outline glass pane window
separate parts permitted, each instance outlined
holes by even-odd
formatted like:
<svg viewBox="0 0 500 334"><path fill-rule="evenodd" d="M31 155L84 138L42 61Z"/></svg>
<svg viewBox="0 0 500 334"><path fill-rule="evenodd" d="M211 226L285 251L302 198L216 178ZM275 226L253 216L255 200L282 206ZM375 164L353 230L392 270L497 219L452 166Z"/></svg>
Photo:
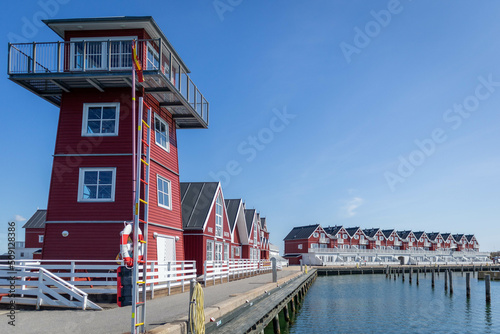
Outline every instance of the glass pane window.
<svg viewBox="0 0 500 334"><path fill-rule="evenodd" d="M169 128L167 123L162 119L157 116L155 116L155 141L157 145L168 151L169 151Z"/></svg>
<svg viewBox="0 0 500 334"><path fill-rule="evenodd" d="M115 168L105 168L101 169L97 168L80 168L79 201L114 201L115 175Z"/></svg>
<svg viewBox="0 0 500 334"><path fill-rule="evenodd" d="M171 206L171 182L165 178L162 177L158 175L157 178L157 187L158 205L165 208L169 209L173 208Z"/></svg>
<svg viewBox="0 0 500 334"><path fill-rule="evenodd" d="M213 241L207 240L206 249L206 260L208 261L212 261L213 259Z"/></svg>
<svg viewBox="0 0 500 334"><path fill-rule="evenodd" d="M147 70L159 69L159 57L158 53L154 48L154 46L149 43L148 44L147 61L145 70L146 69Z"/></svg>
<svg viewBox="0 0 500 334"><path fill-rule="evenodd" d="M118 125L119 103L109 103L105 104L84 104L82 135L85 136L113 136L118 134Z"/></svg>
<svg viewBox="0 0 500 334"><path fill-rule="evenodd" d="M215 221L216 227L215 235L219 237L222 237L223 233L223 224L222 209L223 211L222 204L222 198L220 194L219 194L216 201L216 223Z"/></svg>

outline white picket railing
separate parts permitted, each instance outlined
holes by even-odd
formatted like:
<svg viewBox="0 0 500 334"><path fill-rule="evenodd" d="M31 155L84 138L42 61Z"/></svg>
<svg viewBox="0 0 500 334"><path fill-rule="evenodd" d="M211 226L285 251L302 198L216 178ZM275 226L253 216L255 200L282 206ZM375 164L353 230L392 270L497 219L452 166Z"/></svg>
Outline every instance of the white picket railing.
<svg viewBox="0 0 500 334"><path fill-rule="evenodd" d="M61 280L69 283L85 293L98 294L116 294L117 290L117 268L124 263L119 260L32 260L18 260L14 261L15 265L21 267L21 274L16 282L16 293L22 296L29 294L24 292L30 290L33 283L39 279L38 274L40 268L57 277ZM152 297L154 297L154 292L163 289L168 289L169 295L172 288L180 286L183 290L192 278L196 278L196 261L174 261L160 264L155 261L148 261L147 287L152 293ZM58 286L53 289L57 293L63 293ZM0 265L7 266L8 261L0 261ZM142 278L142 266L139 276ZM6 274L1 274L0 277L9 276Z"/></svg>
<svg viewBox="0 0 500 334"><path fill-rule="evenodd" d="M5 286L0 288L0 293L9 293L9 297L2 298L3 303L9 303L13 299L16 303L34 305L38 309L43 305L54 307L63 307L100 310L103 309L88 299L88 294L75 286L55 275L46 269L40 267L36 267L21 265L10 265L0 264L0 286ZM12 296L10 295L12 286L16 287ZM19 291L16 286L24 287Z"/></svg>
<svg viewBox="0 0 500 334"><path fill-rule="evenodd" d="M205 286L210 279L215 284L219 279L222 284L225 278L227 283L230 279L230 278L235 279L251 275L272 271L271 260L260 260L238 259L233 260L219 261L204 261L204 271L203 278ZM282 269L280 262L277 266L278 271Z"/></svg>

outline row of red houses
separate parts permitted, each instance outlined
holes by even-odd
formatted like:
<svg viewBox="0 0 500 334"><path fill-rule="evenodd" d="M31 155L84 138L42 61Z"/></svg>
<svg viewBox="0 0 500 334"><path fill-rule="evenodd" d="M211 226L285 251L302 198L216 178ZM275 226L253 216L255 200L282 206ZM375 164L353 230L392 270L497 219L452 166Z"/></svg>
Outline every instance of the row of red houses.
<svg viewBox="0 0 500 334"><path fill-rule="evenodd" d="M136 187L144 204L140 206L140 228L147 233L147 259L160 262L195 260L200 271L205 260L250 259L269 259L269 235L265 220L255 209L247 209L241 199L225 199L219 182L180 183L177 129L208 129L209 103L189 75L190 71L152 17L148 16L125 16L100 18L52 19L43 21L61 39L51 42L20 44L9 44L8 78L57 107L59 115L47 209L38 211L26 224L26 248L42 248L41 253L35 255L44 259L115 259L120 250L120 235L125 223L134 220ZM142 65L143 81L134 80L132 64L132 45ZM150 160L138 168L135 151ZM141 176L140 187L136 186L137 167ZM135 139L142 131L142 142ZM139 117L138 110L144 110L143 118ZM44 117L35 113L29 117Z"/></svg>
<svg viewBox="0 0 500 334"><path fill-rule="evenodd" d="M427 233L423 231L415 232L410 230L398 231L391 229L387 229L383 230L379 228L364 229L357 227L331 226L324 228L318 224L313 225L294 227L284 239L284 257L288 259L291 264L298 264L301 254L308 253L310 249L382 249L405 250L425 250L429 251L446 250L464 251L462 250L479 251L479 243L474 235L456 234L435 232Z"/></svg>

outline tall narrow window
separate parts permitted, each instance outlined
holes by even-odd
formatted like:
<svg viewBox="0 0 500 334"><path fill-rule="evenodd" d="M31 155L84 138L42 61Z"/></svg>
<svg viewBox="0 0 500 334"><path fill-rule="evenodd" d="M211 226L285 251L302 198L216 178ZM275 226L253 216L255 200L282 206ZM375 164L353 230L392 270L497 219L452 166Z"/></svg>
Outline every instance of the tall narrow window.
<svg viewBox="0 0 500 334"><path fill-rule="evenodd" d="M216 223L215 221L216 227L215 235L218 237L222 237L223 235L223 215L222 217L223 212L222 203L222 198L220 194L217 196L216 203Z"/></svg>
<svg viewBox="0 0 500 334"><path fill-rule="evenodd" d="M118 135L119 111L120 103L85 103L83 109L82 136L114 136Z"/></svg>
<svg viewBox="0 0 500 334"><path fill-rule="evenodd" d="M114 201L115 189L116 168L80 168L79 183L79 190L78 201Z"/></svg>
<svg viewBox="0 0 500 334"><path fill-rule="evenodd" d="M157 175L157 189L158 205L161 207L172 210L171 191L171 182L165 178L159 175Z"/></svg>
<svg viewBox="0 0 500 334"><path fill-rule="evenodd" d="M229 244L225 243L224 244L224 256L223 260L227 260L225 261L229 260Z"/></svg>
<svg viewBox="0 0 500 334"><path fill-rule="evenodd" d="M164 120L159 117L155 115L155 140L156 144L168 152L169 152L169 129L168 125Z"/></svg>
<svg viewBox="0 0 500 334"><path fill-rule="evenodd" d="M206 247L206 260L208 261L212 261L213 259L213 248L214 242L210 240L207 240Z"/></svg>
<svg viewBox="0 0 500 334"><path fill-rule="evenodd" d="M215 261L221 261L222 259L222 243L216 242L215 245Z"/></svg>

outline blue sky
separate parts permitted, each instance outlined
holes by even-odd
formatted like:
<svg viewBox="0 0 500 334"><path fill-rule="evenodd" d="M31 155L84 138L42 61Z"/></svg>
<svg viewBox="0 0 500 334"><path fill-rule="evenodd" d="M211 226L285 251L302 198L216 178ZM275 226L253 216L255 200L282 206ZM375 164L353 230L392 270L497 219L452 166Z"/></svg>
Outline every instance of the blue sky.
<svg viewBox="0 0 500 334"><path fill-rule="evenodd" d="M12 2L4 3L0 63L7 67L7 44L9 40L56 41L58 36L38 21L45 16L55 18L134 15L152 15L192 72L191 77L211 103L209 130L178 130L181 181L210 181L221 177L226 198L243 198L249 208L256 208L267 218L272 242L282 247L282 240L293 226L312 224L391 228L475 234L485 251L499 250L500 184L500 46L497 41L500 34L499 3L494 1L364 1L356 0L322 1L142 1L108 1L44 0L20 6ZM5 74L0 82L3 106L0 116L2 149L0 211L0 253L5 249L7 221L17 219L20 233L23 218L28 218L39 208L46 208L58 116L57 108L10 81Z"/></svg>

